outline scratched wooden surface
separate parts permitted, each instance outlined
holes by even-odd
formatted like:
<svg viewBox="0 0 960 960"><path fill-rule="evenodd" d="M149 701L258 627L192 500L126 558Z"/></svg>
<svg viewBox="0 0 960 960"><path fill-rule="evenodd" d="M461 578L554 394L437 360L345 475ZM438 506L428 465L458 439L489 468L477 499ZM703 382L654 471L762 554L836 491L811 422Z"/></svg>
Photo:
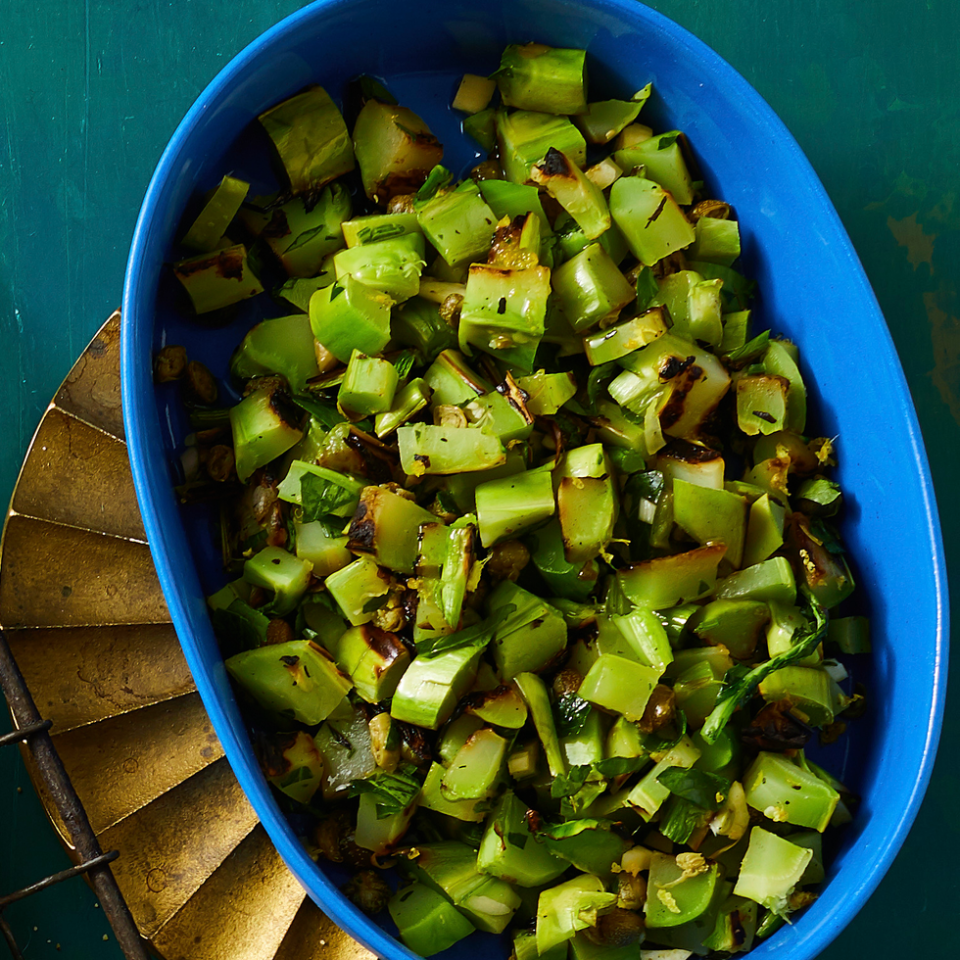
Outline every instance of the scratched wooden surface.
<svg viewBox="0 0 960 960"><path fill-rule="evenodd" d="M88 0L0 1L0 498L7 502L22 456L45 406L76 356L119 300L126 253L140 200L162 146L191 102L229 57L276 20L302 5L295 0ZM917 406L938 491L949 564L956 569L960 508L955 492L960 458L960 326L956 266L960 259L960 100L956 83L960 10L953 0L793 0L654 0L651 5L700 36L738 69L774 107L806 151L846 225L887 318ZM960 821L955 813L960 787L954 755L960 719L949 704L940 759L916 826L888 877L860 915L822 958L940 956L956 937L953 922L960 893ZM7 911L30 960L50 957L115 958L120 955L87 888L76 882ZM66 865L13 750L0 757L0 893ZM891 506L891 548L895 548L898 517ZM842 305L824 304L843 323Z"/></svg>

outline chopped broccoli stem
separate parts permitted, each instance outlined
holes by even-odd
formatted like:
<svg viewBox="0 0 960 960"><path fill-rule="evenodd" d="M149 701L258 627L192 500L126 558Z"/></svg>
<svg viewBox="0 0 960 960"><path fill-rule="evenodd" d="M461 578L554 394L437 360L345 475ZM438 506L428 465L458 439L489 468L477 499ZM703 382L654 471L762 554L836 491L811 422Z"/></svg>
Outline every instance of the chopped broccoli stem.
<svg viewBox="0 0 960 960"><path fill-rule="evenodd" d="M418 655L412 662L401 679L392 701L390 713L396 719L435 731L450 717L458 701L471 686L475 678L481 649L466 647L450 649L432 656Z"/></svg>
<svg viewBox="0 0 960 960"><path fill-rule="evenodd" d="M325 583L327 590L336 602L349 622L354 626L369 622L373 619L375 611L385 602L389 587L389 579L373 558L366 556L361 556L346 566L327 577Z"/></svg>
<svg viewBox="0 0 960 960"><path fill-rule="evenodd" d="M420 117L408 108L371 99L363 105L354 127L353 141L364 190L368 198L384 204L397 195L414 193L425 181L429 172L441 161L443 148Z"/></svg>
<svg viewBox="0 0 960 960"><path fill-rule="evenodd" d="M471 264L460 315L459 330L460 349L466 352L475 347L527 370L532 370L534 355L544 333L547 302L550 292L550 269L536 265L523 269L511 269L482 264Z"/></svg>
<svg viewBox="0 0 960 960"><path fill-rule="evenodd" d="M587 239L594 240L611 227L611 218L602 189L585 176L573 159L554 147L550 147L541 163L531 168L530 177L538 186L543 187L570 215L577 222Z"/></svg>
<svg viewBox="0 0 960 960"><path fill-rule="evenodd" d="M441 192L417 204L417 217L424 234L446 263L454 267L486 257L491 245L496 225L496 218L483 199L478 186L471 180L466 180L454 189Z"/></svg>
<svg viewBox="0 0 960 960"><path fill-rule="evenodd" d="M260 114L259 120L272 142L294 193L310 195L317 192L333 179L355 168L354 151L342 114L323 88L315 85Z"/></svg>
<svg viewBox="0 0 960 960"><path fill-rule="evenodd" d="M577 385L574 375L569 372L547 373L540 371L534 375L518 378L517 384L528 396L526 407L533 416L553 415L566 403L576 395Z"/></svg>
<svg viewBox="0 0 960 960"><path fill-rule="evenodd" d="M616 902L617 894L605 892L603 881L599 877L583 874L554 887L546 889L540 894L537 911L536 938L537 951L542 954L558 944L571 939L578 930L583 930L596 924L599 910L613 906Z"/></svg>
<svg viewBox="0 0 960 960"><path fill-rule="evenodd" d="M197 253L212 253L219 245L228 227L240 208L249 190L249 183L228 175L224 177L206 201L199 215L189 228L181 241L182 247Z"/></svg>
<svg viewBox="0 0 960 960"><path fill-rule="evenodd" d="M501 681L508 682L521 673L540 670L560 653L566 645L566 625L552 608L539 598L508 580L501 582L491 595L488 605L492 613L511 604L516 608L496 630L491 646L493 659Z"/></svg>
<svg viewBox="0 0 960 960"><path fill-rule="evenodd" d="M585 88L586 80L585 51L549 47L535 42L524 45L509 44L502 54L500 66L494 76L504 104L524 110L533 110L549 114L564 115L585 113L587 109Z"/></svg>
<svg viewBox="0 0 960 960"><path fill-rule="evenodd" d="M496 146L496 122L497 112L495 108L489 107L474 114L467 116L463 121L463 129L465 134L473 138L482 148L485 152L490 153Z"/></svg>
<svg viewBox="0 0 960 960"><path fill-rule="evenodd" d="M605 144L614 139L622 130L635 121L651 92L651 85L647 84L643 89L634 94L630 101L611 100L588 103L586 112L575 117L574 122L583 133L588 141L593 144Z"/></svg>
<svg viewBox="0 0 960 960"><path fill-rule="evenodd" d="M690 245L695 239L694 228L684 216L675 199L658 184L650 180L634 176L622 176L612 185L610 196L610 213L624 235L631 252L646 266L651 266L670 254Z"/></svg>
<svg viewBox="0 0 960 960"><path fill-rule="evenodd" d="M301 440L303 433L300 425L302 417L279 388L264 386L251 393L231 409L229 415L233 439L237 473L240 481L246 481L256 469L270 463Z"/></svg>
<svg viewBox="0 0 960 960"><path fill-rule="evenodd" d="M393 238L369 242L342 250L334 256L334 267L339 281L348 273L362 283L389 296L397 304L417 295L424 261L424 239L422 233L414 232Z"/></svg>
<svg viewBox="0 0 960 960"><path fill-rule="evenodd" d="M584 337L584 348L588 362L594 367L622 358L652 342L667 331L664 315L664 310L660 307L653 307L623 322L588 335ZM556 277L568 264L555 272L554 284L556 288Z"/></svg>
<svg viewBox="0 0 960 960"><path fill-rule="evenodd" d="M710 906L719 879L718 864L706 864L702 857L696 860L696 855L681 854L677 857L654 852L648 883L645 909L646 923L651 929L675 927L699 918ZM693 856L697 863L685 869L687 856Z"/></svg>
<svg viewBox="0 0 960 960"><path fill-rule="evenodd" d="M628 720L637 721L642 718L649 698L661 675L661 670L610 654L601 654L588 672L578 691L580 697L599 706L625 716Z"/></svg>
<svg viewBox="0 0 960 960"><path fill-rule="evenodd" d="M389 410L377 414L375 420L375 431L378 438L382 438L387 436L426 407L430 400L430 389L422 378L413 379L397 393Z"/></svg>
<svg viewBox="0 0 960 960"><path fill-rule="evenodd" d="M391 408L398 382L397 370L389 361L374 357L370 357L354 349L341 383L338 395L338 404L341 410L356 419L386 411Z"/></svg>
<svg viewBox="0 0 960 960"><path fill-rule="evenodd" d="M554 296L559 307L575 332L580 333L608 318L617 316L621 309L634 299L636 292L600 243L592 243L554 271L551 278Z"/></svg>
<svg viewBox="0 0 960 960"><path fill-rule="evenodd" d="M528 806L519 800L512 791L507 791L500 799L486 826L477 859L477 865L480 870L522 887L537 887L556 879L568 868L568 862L552 854L543 844L536 842L524 818Z"/></svg>
<svg viewBox="0 0 960 960"><path fill-rule="evenodd" d="M618 150L614 155L615 161L625 170L643 166L645 178L659 184L672 195L678 204L687 205L693 202L693 182L683 156L681 145L682 134L678 131L673 131L645 139L629 148Z"/></svg>
<svg viewBox="0 0 960 960"><path fill-rule="evenodd" d="M194 312L200 315L229 306L262 293L264 288L249 265L246 247L242 243L209 253L205 253L174 263L173 272L187 294Z"/></svg>
<svg viewBox="0 0 960 960"><path fill-rule="evenodd" d="M517 675L514 680L526 704L545 753L549 770L552 776L564 776L568 772L557 733L548 693L543 681L535 673L525 672Z"/></svg>
<svg viewBox="0 0 960 960"><path fill-rule="evenodd" d="M830 822L839 800L839 794L825 782L779 754L761 751L743 776L743 784L748 804L775 822L783 822L814 829L822 833Z"/></svg>
<svg viewBox="0 0 960 960"><path fill-rule="evenodd" d="M393 696L400 679L410 663L410 654L397 636L368 624L348 628L337 642L336 660L341 669L352 678L357 692L368 703L378 703Z"/></svg>
<svg viewBox="0 0 960 960"><path fill-rule="evenodd" d="M314 340L308 316L302 313L261 321L248 332L232 357L230 366L233 376L244 379L275 373L283 375L295 391L303 390L308 379L320 375L314 347Z"/></svg>
<svg viewBox="0 0 960 960"><path fill-rule="evenodd" d="M445 797L453 800L486 799L493 795L506 757L508 741L490 728L483 728L470 736L451 761L442 781L442 791Z"/></svg>
<svg viewBox="0 0 960 960"><path fill-rule="evenodd" d="M520 185L530 182L532 166L543 160L548 150L553 148L561 152L579 167L583 167L586 160L586 143L582 135L569 119L535 111L519 110L509 114L503 110L497 112L497 138L501 163L508 180Z"/></svg>
<svg viewBox="0 0 960 960"><path fill-rule="evenodd" d="M750 832L748 847L741 864L739 877L734 890L735 895L749 898L780 916L785 916L788 911L788 899L813 856L811 849L801 847L756 825Z"/></svg>
<svg viewBox="0 0 960 960"><path fill-rule="evenodd" d="M353 684L338 671L326 651L306 639L261 647L236 654L225 661L226 671L266 710L289 716L309 726L322 722L339 707Z"/></svg>
<svg viewBox="0 0 960 960"><path fill-rule="evenodd" d="M373 556L380 565L401 573L412 574L416 563L421 525L433 522L436 517L412 500L381 486L367 486L363 490L349 529L348 549L357 554Z"/></svg>
<svg viewBox="0 0 960 960"><path fill-rule="evenodd" d="M355 349L370 356L381 352L390 340L390 311L393 301L389 296L370 287L348 274L338 281L315 292L310 299L309 309L311 326L316 339L342 363L348 363Z"/></svg>
<svg viewBox="0 0 960 960"><path fill-rule="evenodd" d="M477 114L487 108L497 87L496 80L468 73L463 76L451 106L456 110L469 114Z"/></svg>
<svg viewBox="0 0 960 960"><path fill-rule="evenodd" d="M474 427L449 427L418 423L399 428L397 432L402 469L410 476L422 476L430 474L453 474L468 471L486 470L503 464L506 459L503 444L496 436Z"/></svg>
<svg viewBox="0 0 960 960"><path fill-rule="evenodd" d="M551 474L541 471L526 471L521 473L480 484L476 489L476 505L482 546L489 547L501 540L511 539L553 515L557 511Z"/></svg>
<svg viewBox="0 0 960 960"><path fill-rule="evenodd" d="M414 883L398 890L388 904L390 915L397 926L400 939L412 952L426 958L447 949L475 931L473 924L465 917L443 896L421 883Z"/></svg>

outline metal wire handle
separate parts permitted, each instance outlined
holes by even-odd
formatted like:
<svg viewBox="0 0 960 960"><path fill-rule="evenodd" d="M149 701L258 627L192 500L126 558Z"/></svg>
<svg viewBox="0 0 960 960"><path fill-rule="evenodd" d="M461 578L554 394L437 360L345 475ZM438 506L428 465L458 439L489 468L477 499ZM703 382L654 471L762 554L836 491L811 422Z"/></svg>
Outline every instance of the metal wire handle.
<svg viewBox="0 0 960 960"><path fill-rule="evenodd" d="M64 824L78 862L75 866L47 877L23 889L0 897L0 930L15 960L23 960L23 955L16 944L13 933L2 914L7 905L75 876L86 874L101 904L127 960L151 960L108 863L120 856L117 851L103 852L90 825L89 820L49 734L52 721L42 718L3 634L0 629L0 685L10 707L16 730L0 738L0 746L24 742L48 791L51 801Z"/></svg>

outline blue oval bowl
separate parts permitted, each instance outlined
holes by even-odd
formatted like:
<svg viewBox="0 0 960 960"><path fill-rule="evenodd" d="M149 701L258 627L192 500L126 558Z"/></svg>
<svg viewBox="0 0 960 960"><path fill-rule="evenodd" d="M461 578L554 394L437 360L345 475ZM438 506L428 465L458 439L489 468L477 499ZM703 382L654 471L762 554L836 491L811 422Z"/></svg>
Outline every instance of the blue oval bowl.
<svg viewBox="0 0 960 960"><path fill-rule="evenodd" d="M448 104L462 72L490 73L506 43L531 40L588 50L592 99L627 95L652 80L655 94L642 119L657 130L684 129L700 160L712 195L734 204L743 230L743 271L760 285L753 329L771 328L799 343L811 398L811 422L821 434L838 438L839 472L847 504L843 531L859 582L856 603L871 618L875 653L850 665L855 679L868 686L870 710L821 761L863 798L854 821L834 839L823 894L798 920L756 947L755 960L813 958L840 932L874 890L905 838L928 782L941 720L946 672L947 601L942 547L931 480L911 399L885 323L847 235L815 174L787 130L756 92L707 46L668 20L633 0L522 0L481 4L436 0L398 6L384 0L319 0L267 31L225 67L191 108L165 150L147 192L135 231L123 298L122 401L134 478L159 577L196 683L234 771L282 856L316 902L351 935L381 957L413 957L385 928L360 913L337 889L343 875L318 868L305 852L258 769L207 615L204 596L223 583L213 518L199 508L180 509L173 494L175 453L190 430L173 389L151 382L151 353L165 343L182 343L227 383L227 359L261 305L247 303L231 326L213 330L191 324L176 312L166 269L182 215L192 198L232 170L253 181L253 192L268 192L272 183L263 142L252 123L262 110L314 81L338 95L345 80L363 72L376 75L423 117L447 147L444 163L462 175L476 160ZM490 935L477 934L448 951L462 960L508 954Z"/></svg>

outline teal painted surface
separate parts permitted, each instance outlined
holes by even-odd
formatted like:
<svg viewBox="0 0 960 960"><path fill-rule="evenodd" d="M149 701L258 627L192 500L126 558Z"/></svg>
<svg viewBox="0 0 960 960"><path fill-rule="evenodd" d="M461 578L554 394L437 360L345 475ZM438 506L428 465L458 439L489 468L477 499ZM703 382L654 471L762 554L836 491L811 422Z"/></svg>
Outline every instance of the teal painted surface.
<svg viewBox="0 0 960 960"><path fill-rule="evenodd" d="M78 354L119 300L125 257L141 197L164 144L190 103L224 62L266 27L301 5L293 0L185 0L142 2L49 0L35 7L13 0L0 0L0 333L0 500L7 501L27 444L47 403ZM960 318L955 267L960 251L960 101L955 80L960 9L950 0L760 2L756 0L662 0L649 4L700 36L746 77L773 106L807 153L846 225L885 313L916 403L938 491L949 567L957 569L960 511L953 493L960 460ZM918 821L890 874L851 926L822 957L826 960L869 954L874 960L943 955L959 891L960 828L953 809L960 784L952 756L960 725L954 697L949 698L940 759ZM30 960L61 956L110 959L120 956L101 913L83 882L75 882L10 908L7 914ZM14 750L0 754L0 893L66 866ZM844 323L844 308L824 292L823 309ZM897 504L891 504L891 550L896 544ZM909 928L892 931L892 916L909 918Z"/></svg>

